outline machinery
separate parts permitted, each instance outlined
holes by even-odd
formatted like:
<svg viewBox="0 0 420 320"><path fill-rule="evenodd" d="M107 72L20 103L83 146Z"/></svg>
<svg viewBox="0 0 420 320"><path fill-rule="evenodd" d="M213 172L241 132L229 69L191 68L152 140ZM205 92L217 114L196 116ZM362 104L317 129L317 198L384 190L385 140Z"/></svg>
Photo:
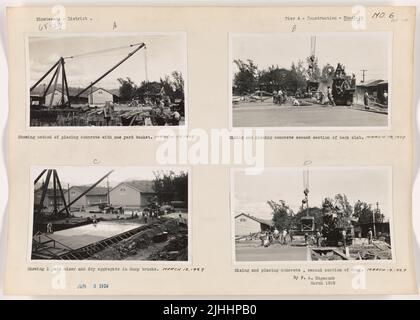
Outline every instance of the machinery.
<svg viewBox="0 0 420 320"><path fill-rule="evenodd" d="M354 231L353 227L349 221L348 221L337 212L337 210L329 200L325 198L323 205L322 212L323 210L323 218L322 235L323 239L320 246L332 246L336 247L345 245L347 246L353 244Z"/></svg>
<svg viewBox="0 0 420 320"><path fill-rule="evenodd" d="M306 211L306 215L300 219L300 233L304 235L313 235L315 232L315 221L314 217L309 215L309 171L307 170L303 172L304 199L302 201L302 208Z"/></svg>
<svg viewBox="0 0 420 320"><path fill-rule="evenodd" d="M353 104L353 97L355 92L356 82L355 76L350 76L346 75L344 66L338 63L334 75L332 85L332 94L334 101L336 105L344 105L349 106Z"/></svg>
<svg viewBox="0 0 420 320"><path fill-rule="evenodd" d="M85 53L66 57L60 57L58 61L30 88L31 98L30 102L31 104L31 119L39 119L44 122L53 122L59 114L77 113L79 111L71 107L72 100L77 101L83 93L87 91L117 68L141 49L146 47L145 43L137 43L126 46ZM65 67L66 61L70 59L76 59L87 55L91 56L97 54L117 50L125 49L127 48L135 48L125 56L125 57L90 84L79 92L74 96L70 97L69 89ZM41 95L33 95L34 90L46 79L51 75L47 85L45 85ZM56 93L60 93L60 98L57 99ZM60 81L61 91L58 87Z"/></svg>
<svg viewBox="0 0 420 320"><path fill-rule="evenodd" d="M317 81L315 73L315 68L317 63L317 59L315 54L316 46L316 38L315 36L311 36L311 48L310 55L308 59L308 70L307 89L306 87L308 97L312 97L313 96L317 93L319 86L319 81Z"/></svg>
<svg viewBox="0 0 420 320"><path fill-rule="evenodd" d="M344 245L351 245L353 242L354 232L352 224L344 218L336 207L327 199L324 200L322 211L323 213L323 224L321 230L322 241L321 242L321 246L331 246L336 247ZM300 218L299 229L293 233L297 235L304 235L310 243L314 241L314 237L317 232L315 218L309 215L309 171L307 170L303 172L304 199L302 201L302 209L306 211L306 215Z"/></svg>
<svg viewBox="0 0 420 320"><path fill-rule="evenodd" d="M323 247L336 247L343 246L344 244L344 240L343 240L345 237L345 245L348 246L353 244L353 228L351 227L346 227L344 228L335 228L329 232L325 234L323 232L323 239L321 243L322 248Z"/></svg>
<svg viewBox="0 0 420 320"><path fill-rule="evenodd" d="M334 75L332 85L332 94L334 101L336 105L344 105L349 106L353 104L353 98L356 87L356 81L355 76L349 76L346 74L344 66L338 62ZM317 60L315 53L316 47L316 37L312 35L311 40L311 48L310 55L308 58L308 74L306 94L302 97L314 97L318 92L319 86L319 82L316 76L315 71L316 64Z"/></svg>
<svg viewBox="0 0 420 320"><path fill-rule="evenodd" d="M78 196L71 201L66 201L59 177L58 178L57 170L53 169L44 169L38 176L34 181L35 186L41 178L46 175L45 179L42 184L41 189L40 187L41 193L39 199L34 206L35 219L40 220L47 217L49 221L52 220L62 218L67 218L71 216L70 211L70 207L81 198L90 191L113 172L113 169L104 176L98 180L87 189ZM52 196L53 200L52 207L52 212L46 212L44 203L47 193L50 189L49 188L51 180L52 176Z"/></svg>

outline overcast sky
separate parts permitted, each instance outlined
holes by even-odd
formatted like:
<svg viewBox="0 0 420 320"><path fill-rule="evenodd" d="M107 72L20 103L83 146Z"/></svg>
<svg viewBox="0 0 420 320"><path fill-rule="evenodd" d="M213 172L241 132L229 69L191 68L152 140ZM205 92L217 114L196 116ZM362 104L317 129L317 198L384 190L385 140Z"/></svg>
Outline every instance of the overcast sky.
<svg viewBox="0 0 420 320"><path fill-rule="evenodd" d="M347 33L314 34L316 38L315 54L318 60L321 69L327 62L336 67L339 62L344 64L347 74L355 73L358 83L361 78L361 70L366 68L366 81L374 79L388 80L388 45L391 45L389 34L384 32L369 33L365 32L357 32ZM244 60L251 59L262 69L272 65L278 65L289 70L292 62L297 63L299 59L306 62L306 58L311 54L311 34L288 33L282 34L273 34L233 35L231 44L232 48L232 72L237 72L237 67L233 62L234 58Z"/></svg>
<svg viewBox="0 0 420 320"><path fill-rule="evenodd" d="M257 217L269 219L272 217L270 208L266 202L270 200L277 201L284 200L296 213L304 196L303 169L291 169L289 170L266 170L262 175L247 175L242 171L235 171L234 176L234 211L235 215L243 212ZM323 200L327 197L332 198L338 193L345 194L352 206L358 200L373 204L379 202L381 210L386 217L390 216L388 199L389 187L388 171L382 168L368 169L318 169L312 168L309 173L309 205L320 207Z"/></svg>
<svg viewBox="0 0 420 320"><path fill-rule="evenodd" d="M57 167L57 172L63 188L67 188L67 184L71 185L91 185L112 170L114 170L114 172L110 174L109 178L110 186L112 187L124 181L137 180L153 180L155 176L154 176L153 172L162 170L158 168L126 167L101 167L89 166L87 167ZM41 173L44 168L42 167L35 167L33 170L33 180ZM165 172L171 170L177 173L179 173L183 170L179 169L165 168ZM99 186L106 186L106 179L99 184ZM42 178L46 179L46 172Z"/></svg>
<svg viewBox="0 0 420 320"><path fill-rule="evenodd" d="M119 85L116 79L129 77L137 84L146 79L145 64L145 58L147 62L147 73L149 81L158 81L166 75L170 75L174 71L181 71L185 79L186 71L186 42L184 34L142 35L118 36L109 34L103 36L29 37L28 44L30 71L30 86L40 79L59 58L100 51L112 48L127 47L117 50L93 54L66 60L66 73L68 80L68 85L72 87L85 87L95 80L125 57L131 51L136 49L128 45L145 42L147 49L141 49L96 85L108 89L118 89ZM52 74L43 82L47 84Z"/></svg>

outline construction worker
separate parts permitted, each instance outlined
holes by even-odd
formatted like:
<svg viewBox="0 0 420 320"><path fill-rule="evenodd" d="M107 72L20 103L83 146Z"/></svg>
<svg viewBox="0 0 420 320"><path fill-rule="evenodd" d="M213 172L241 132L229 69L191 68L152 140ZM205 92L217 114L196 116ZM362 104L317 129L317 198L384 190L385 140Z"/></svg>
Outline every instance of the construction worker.
<svg viewBox="0 0 420 320"><path fill-rule="evenodd" d="M274 239L277 241L279 241L279 236L280 232L279 231L277 228L275 228L274 233Z"/></svg>
<svg viewBox="0 0 420 320"><path fill-rule="evenodd" d="M364 96L364 104L365 110L369 110L369 95L367 91L365 91Z"/></svg>
<svg viewBox="0 0 420 320"><path fill-rule="evenodd" d="M384 104L387 105L388 103L388 94L386 90L385 90L383 94Z"/></svg>
<svg viewBox="0 0 420 320"><path fill-rule="evenodd" d="M151 126L153 125L152 121L150 117L146 117L144 120L144 125L147 126Z"/></svg>
<svg viewBox="0 0 420 320"><path fill-rule="evenodd" d="M264 247L268 247L270 245L269 234L268 232L267 232L263 243Z"/></svg>
<svg viewBox="0 0 420 320"><path fill-rule="evenodd" d="M353 89L356 85L356 77L354 73L352 75L351 82L351 86Z"/></svg>
<svg viewBox="0 0 420 320"><path fill-rule="evenodd" d="M346 231L344 228L341 232L343 246L345 249L346 245L346 234L347 236Z"/></svg>
<svg viewBox="0 0 420 320"><path fill-rule="evenodd" d="M277 91L275 90L274 89L272 94L273 98L273 102L275 105L277 98Z"/></svg>
<svg viewBox="0 0 420 320"><path fill-rule="evenodd" d="M282 104L283 91L280 89L279 91L278 89L277 100L280 105L281 104Z"/></svg>
<svg viewBox="0 0 420 320"><path fill-rule="evenodd" d="M315 237L316 237L316 241L317 247L320 247L321 238L321 234L319 230L317 230Z"/></svg>
<svg viewBox="0 0 420 320"><path fill-rule="evenodd" d="M318 101L316 101L320 104L322 104L324 100L324 94L321 90L321 92L319 92L318 97Z"/></svg>
<svg viewBox="0 0 420 320"><path fill-rule="evenodd" d="M261 241L261 246L264 246L265 237L265 233L261 233L260 237L259 237Z"/></svg>
<svg viewBox="0 0 420 320"><path fill-rule="evenodd" d="M179 225L183 223L183 219L181 214L179 214L177 220L177 225Z"/></svg>
<svg viewBox="0 0 420 320"><path fill-rule="evenodd" d="M287 245L287 238L286 240L287 234L288 234L287 229L283 229L282 240L283 238L283 244L286 245Z"/></svg>
<svg viewBox="0 0 420 320"><path fill-rule="evenodd" d="M268 239L270 244L273 243L274 238L273 237L273 232L272 234L271 229L268 233Z"/></svg>
<svg viewBox="0 0 420 320"><path fill-rule="evenodd" d="M372 244L373 238L373 233L371 228L370 227L367 235L368 237L368 243L371 244Z"/></svg>
<svg viewBox="0 0 420 320"><path fill-rule="evenodd" d="M53 234L53 226L51 222L47 224L47 233L49 234Z"/></svg>
<svg viewBox="0 0 420 320"><path fill-rule="evenodd" d="M181 119L181 115L176 111L175 110L172 114L171 118L172 125L176 125L175 126L179 125L180 119Z"/></svg>
<svg viewBox="0 0 420 320"><path fill-rule="evenodd" d="M335 106L335 104L332 93L332 90L330 86L328 86L327 89L327 97L332 106Z"/></svg>

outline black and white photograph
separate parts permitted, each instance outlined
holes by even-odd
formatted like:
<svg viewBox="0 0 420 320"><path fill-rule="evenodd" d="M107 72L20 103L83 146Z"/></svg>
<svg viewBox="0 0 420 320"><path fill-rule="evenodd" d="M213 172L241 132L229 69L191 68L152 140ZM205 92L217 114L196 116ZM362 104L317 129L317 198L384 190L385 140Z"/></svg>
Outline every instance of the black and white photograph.
<svg viewBox="0 0 420 320"><path fill-rule="evenodd" d="M289 128L386 128L390 126L391 96L390 76L391 68L391 35L386 32L345 32L335 33L301 34L297 33L271 34L230 34L231 121L232 127Z"/></svg>
<svg viewBox="0 0 420 320"><path fill-rule="evenodd" d="M234 230L234 253L236 262L345 261L376 260L393 260L391 243L392 229L391 172L389 167L319 168L279 168L267 169L260 175L250 175L242 170L232 171L232 214Z"/></svg>
<svg viewBox="0 0 420 320"><path fill-rule="evenodd" d="M113 168L101 167L33 167L33 200L31 260L124 260L147 261L189 261L189 177L187 168L165 169L142 167L117 167Z"/></svg>
<svg viewBox="0 0 420 320"><path fill-rule="evenodd" d="M28 36L27 41L27 64L29 99L29 110L28 114L30 127L94 127L147 126L151 127L174 126L183 126L186 122L186 106L185 88L187 69L186 35L182 33L140 34L118 34L111 34Z"/></svg>

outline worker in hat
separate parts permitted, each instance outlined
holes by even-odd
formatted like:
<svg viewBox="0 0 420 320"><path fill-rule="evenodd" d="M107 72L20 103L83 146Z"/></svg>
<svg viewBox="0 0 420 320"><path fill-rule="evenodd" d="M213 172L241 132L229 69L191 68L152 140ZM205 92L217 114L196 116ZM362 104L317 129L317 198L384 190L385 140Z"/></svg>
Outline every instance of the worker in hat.
<svg viewBox="0 0 420 320"><path fill-rule="evenodd" d="M332 91L332 89L329 85L327 88L327 96L328 100L332 106L336 106L336 105L333 98Z"/></svg>

